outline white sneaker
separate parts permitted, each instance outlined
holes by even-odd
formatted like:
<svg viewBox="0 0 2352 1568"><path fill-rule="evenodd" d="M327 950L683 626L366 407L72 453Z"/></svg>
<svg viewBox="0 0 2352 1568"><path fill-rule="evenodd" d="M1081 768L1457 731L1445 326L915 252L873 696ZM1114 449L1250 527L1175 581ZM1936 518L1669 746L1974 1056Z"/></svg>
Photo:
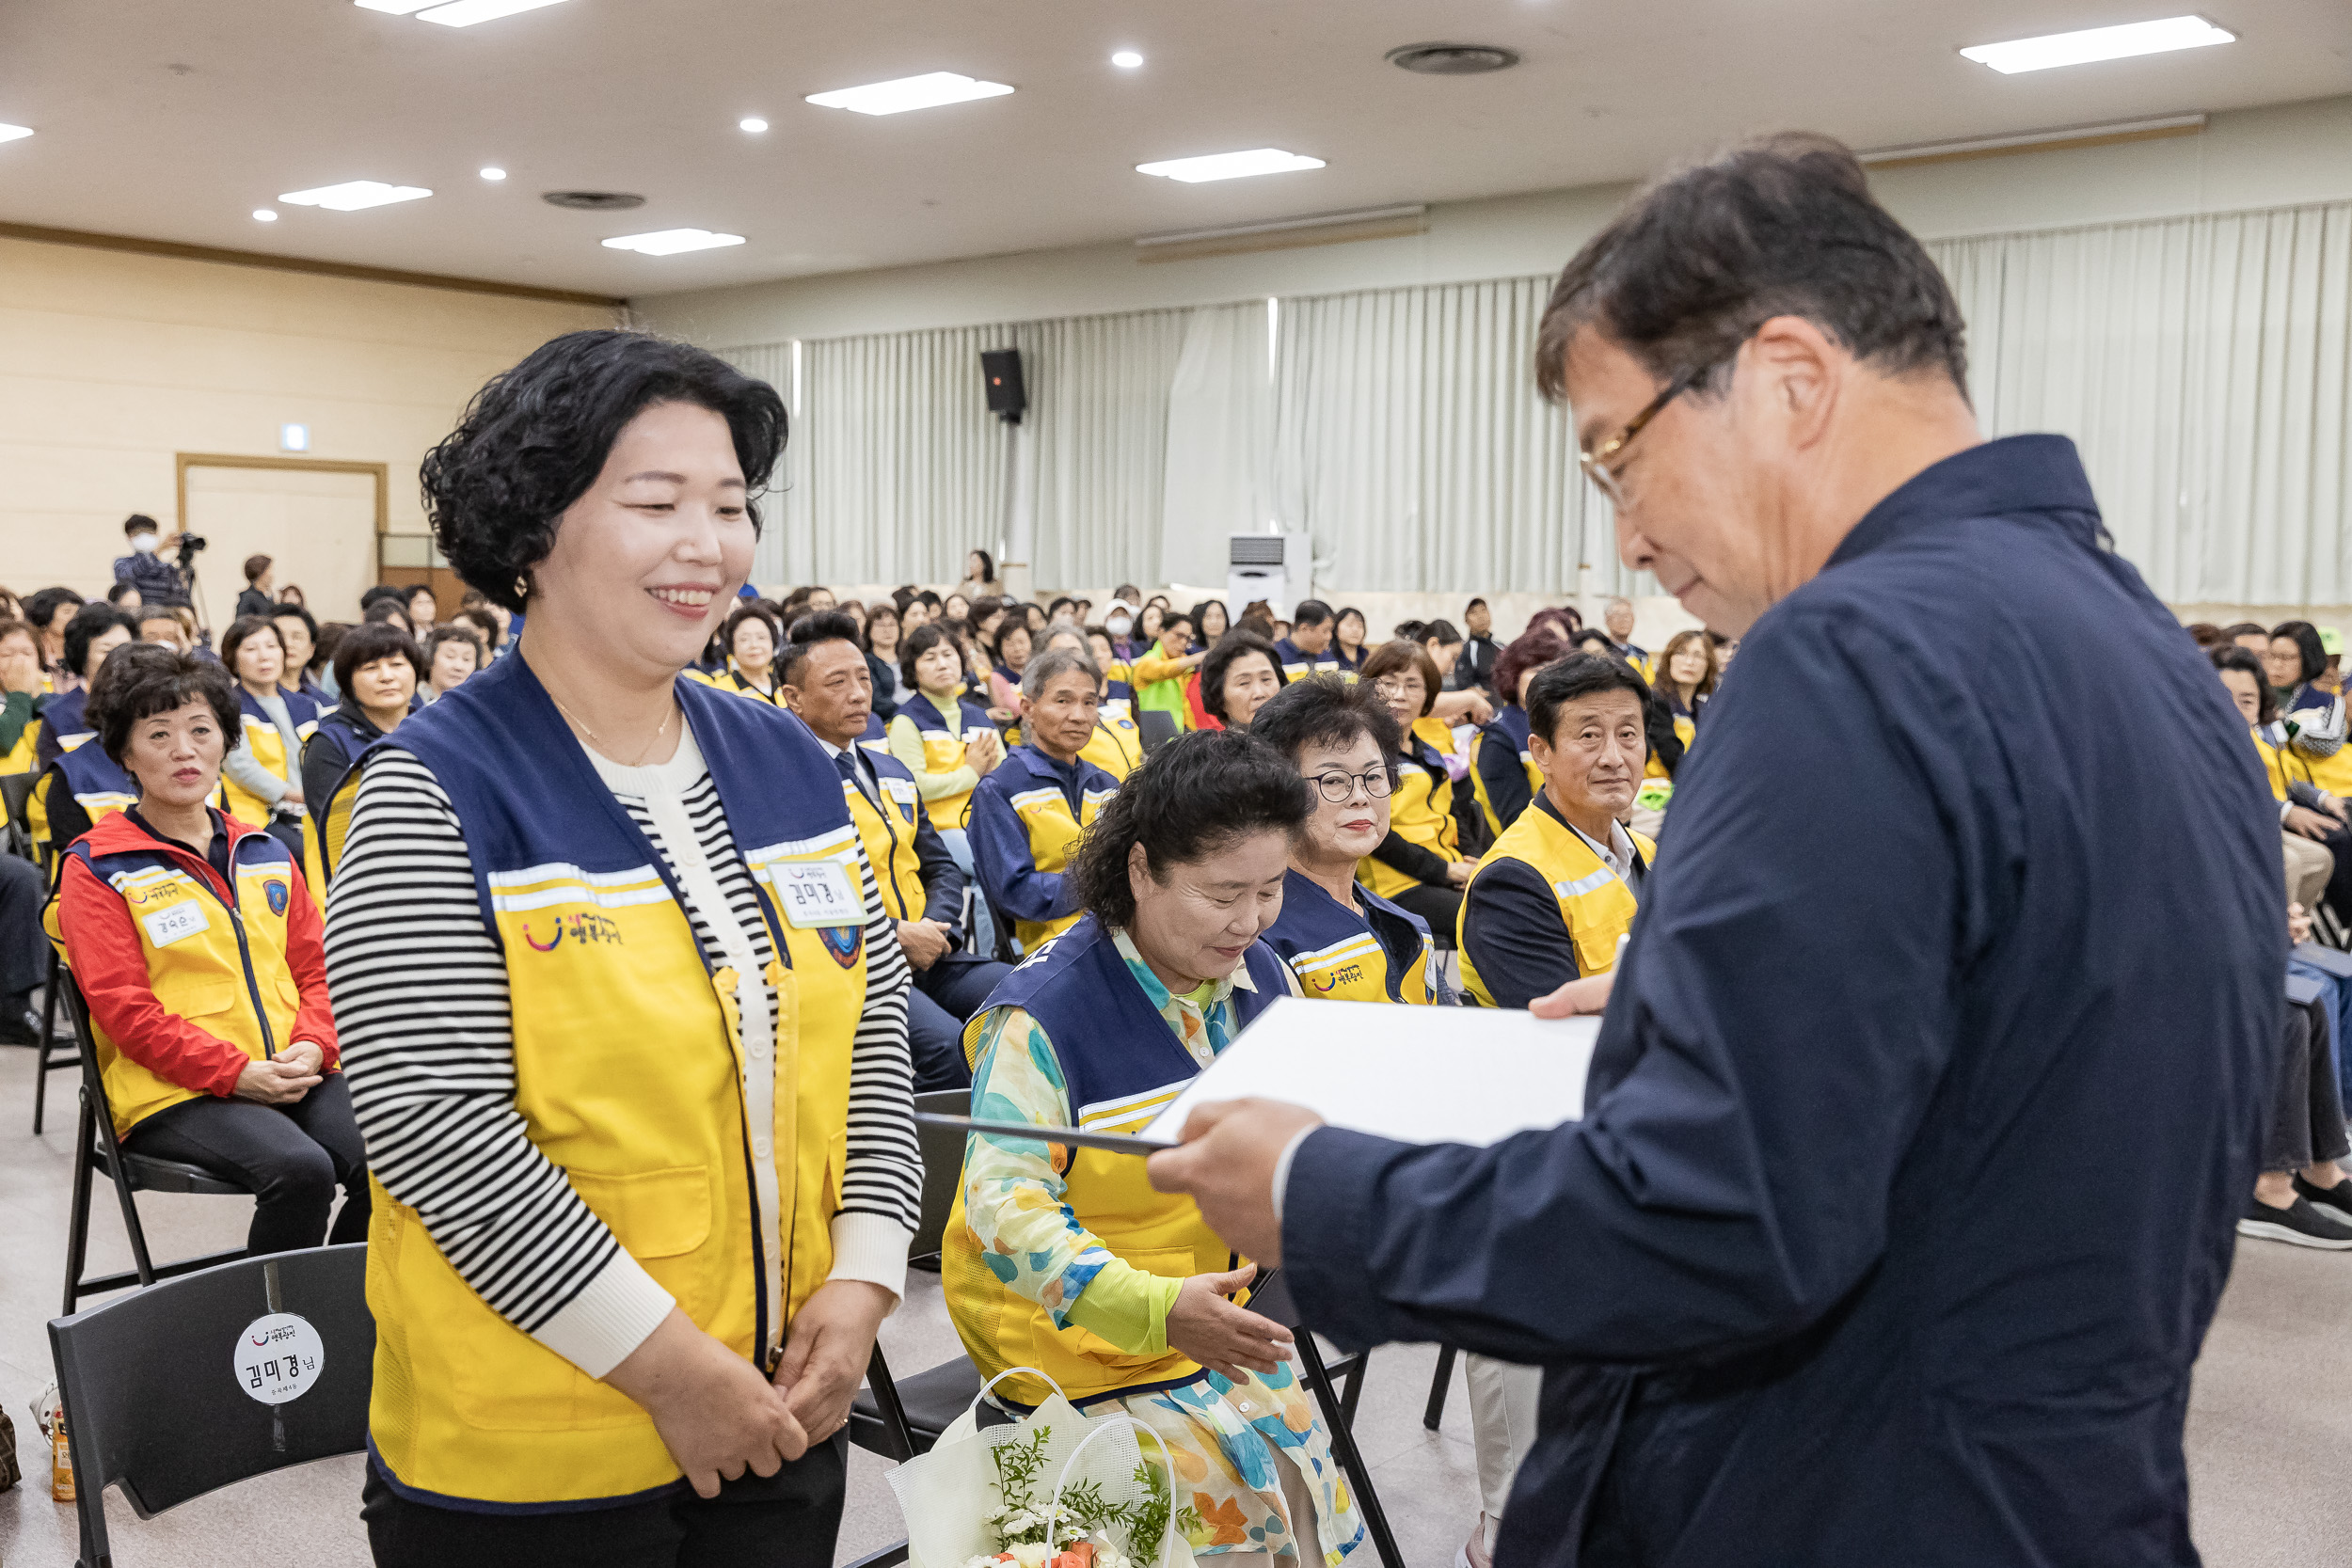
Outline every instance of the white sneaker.
<svg viewBox="0 0 2352 1568"><path fill-rule="evenodd" d="M1457 1550L1454 1568L1492 1568L1490 1549L1487 1543L1489 1532L1488 1517L1482 1513L1476 1524L1462 1547Z"/></svg>

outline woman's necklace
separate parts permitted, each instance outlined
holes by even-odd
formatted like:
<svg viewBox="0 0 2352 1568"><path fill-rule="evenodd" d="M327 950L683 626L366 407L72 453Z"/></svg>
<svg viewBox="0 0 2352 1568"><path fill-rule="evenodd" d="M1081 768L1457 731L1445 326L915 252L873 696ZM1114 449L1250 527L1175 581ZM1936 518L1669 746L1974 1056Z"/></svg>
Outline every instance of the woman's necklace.
<svg viewBox="0 0 2352 1568"><path fill-rule="evenodd" d="M549 688L548 694L564 716L585 736L589 742L609 756L613 754L603 747L596 732L569 709ZM675 704L670 711L666 712L653 737L639 751L636 760L625 766L643 767L644 759L659 744L666 731L669 719L675 710Z"/></svg>

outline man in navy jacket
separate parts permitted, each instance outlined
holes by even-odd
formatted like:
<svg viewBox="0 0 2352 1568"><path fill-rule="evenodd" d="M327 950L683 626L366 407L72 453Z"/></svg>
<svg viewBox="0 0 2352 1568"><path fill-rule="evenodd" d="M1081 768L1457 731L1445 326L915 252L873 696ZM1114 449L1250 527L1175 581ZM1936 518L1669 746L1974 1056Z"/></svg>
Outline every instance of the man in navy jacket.
<svg viewBox="0 0 2352 1568"><path fill-rule="evenodd" d="M2055 436L1981 441L1967 404L1959 311L1924 250L1871 200L1852 155L1825 138L1788 136L1743 147L1652 185L1565 270L1542 329L1538 374L1571 404L1588 471L1614 503L1622 552L1717 630L1742 637L1741 656L1677 782L1669 834L1615 975L1573 982L1546 1011L1605 1009L1582 1120L1485 1148L1409 1146L1317 1125L1311 1112L1260 1101L1207 1109L1152 1178L1199 1196L1211 1221L1243 1253L1280 1263L1307 1320L1345 1345L1429 1338L1546 1370L1539 1438L1520 1470L1496 1550L1502 1564L1899 1568L2194 1564L2181 1441L2192 1366L2228 1272L2279 1031L2285 936L2273 812L2243 728L2187 638L2108 541L2073 445Z"/></svg>

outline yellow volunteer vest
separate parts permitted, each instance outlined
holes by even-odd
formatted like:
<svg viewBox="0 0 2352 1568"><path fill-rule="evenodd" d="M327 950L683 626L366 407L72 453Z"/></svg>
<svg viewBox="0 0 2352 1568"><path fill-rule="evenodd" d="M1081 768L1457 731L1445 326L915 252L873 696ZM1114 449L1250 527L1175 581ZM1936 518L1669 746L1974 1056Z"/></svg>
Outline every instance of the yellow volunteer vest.
<svg viewBox="0 0 2352 1568"><path fill-rule="evenodd" d="M1114 789L1082 788L1082 816L1073 819L1067 799L1057 785L1048 784L1010 792L1008 800L1025 829L1033 865L1041 872L1065 873L1087 827L1092 823L1116 793ZM1034 953L1042 942L1073 926L1080 917L1075 913L1044 922L1014 920L1014 929L1024 953Z"/></svg>
<svg viewBox="0 0 2352 1568"><path fill-rule="evenodd" d="M1508 732L1499 740L1494 726L1483 728L1473 736L1470 746L1470 781L1474 796L1490 833L1499 835L1505 828L1492 800L1481 769L1482 754L1486 746L1507 743L1510 738ZM1545 786L1545 781L1524 741L1517 744L1517 758L1527 778L1531 797L1540 795Z"/></svg>
<svg viewBox="0 0 2352 1568"><path fill-rule="evenodd" d="M914 841L920 803L915 784L896 760L866 748L867 760L874 766L883 805L879 806L850 780L840 781L844 799L888 911L895 920L922 920L926 898Z"/></svg>
<svg viewBox="0 0 2352 1568"><path fill-rule="evenodd" d="M1142 752L1139 732L1127 701L1114 698L1102 703L1096 731L1078 754L1121 782L1141 762Z"/></svg>
<svg viewBox="0 0 2352 1568"><path fill-rule="evenodd" d="M1630 930L1638 907L1632 891L1575 832L1556 818L1540 799L1497 839L1466 886L1462 916L1457 916L1457 944L1480 874L1499 861L1512 858L1533 867L1551 888L1574 948L1580 975L1588 977L1613 970L1618 938ZM1498 1005L1463 947L1459 960L1464 983L1482 1005ZM1655 863L1655 842L1638 832L1629 834L1646 865Z"/></svg>
<svg viewBox="0 0 2352 1568"><path fill-rule="evenodd" d="M1460 859L1457 827L1452 814L1452 784L1442 762L1417 733L1407 738L1407 752L1399 759L1399 782L1391 798L1391 832L1451 863ZM1421 884L1412 876L1368 856L1359 863L1359 879L1375 893L1389 898ZM1418 742L1423 749L1418 756L1410 749Z"/></svg>
<svg viewBox="0 0 2352 1568"><path fill-rule="evenodd" d="M42 721L37 716L27 721L15 745L0 756L0 776L29 772L36 765L38 745Z"/></svg>
<svg viewBox="0 0 2352 1568"><path fill-rule="evenodd" d="M964 737L979 729L994 729L984 707L960 696L955 700L958 710L958 727L951 730L930 696L920 692L898 709L898 717L906 719L915 726L923 742L925 772L948 775L964 767ZM934 827L944 832L963 830L972 794L970 788L930 799L926 804Z"/></svg>
<svg viewBox="0 0 2352 1568"><path fill-rule="evenodd" d="M1131 1132L1141 1128L1201 1069L1129 974L1110 934L1088 916L1068 934L1023 962L964 1032L965 1054L972 1057L990 1020L1014 1006L1029 1014L1055 1051L1077 1125L1092 1131ZM1131 1354L1077 1324L1057 1327L1048 1310L1009 1290L989 1265L966 1219L961 1183L943 1234L943 1287L960 1336L984 1377L1018 1366L1044 1371L1075 1402L1119 1389L1192 1381L1202 1369L1176 1350ZM1192 1197L1152 1190L1141 1159L1056 1145L1068 1204L1077 1223L1128 1265L1167 1279L1237 1267L1232 1247L1209 1227ZM1272 999L1290 993L1279 958L1261 942L1244 956L1255 990L1237 986L1230 992L1231 1030L1236 1034ZM996 1386L1014 1401L1034 1404L1049 1391L1035 1378L1016 1375Z"/></svg>
<svg viewBox="0 0 2352 1568"><path fill-rule="evenodd" d="M124 899L138 933L151 988L161 1006L260 1061L289 1043L299 1006L299 991L288 957L288 911L298 869L287 849L264 832L249 832L236 842L231 861L233 903L226 902L189 867L185 855L157 842L125 819L119 832L87 834L70 850ZM156 1113L202 1094L156 1074L125 1054L93 1018L91 1027L114 1129L119 1136ZM43 924L68 965L53 895Z"/></svg>
<svg viewBox="0 0 2352 1568"><path fill-rule="evenodd" d="M240 688L243 743L259 764L280 779L297 783L299 779L298 757L289 758L280 732L253 697ZM267 827L273 811L261 798L237 785L224 771L221 782L230 814L253 826ZM280 691L294 725L298 741L306 741L316 729L318 705L304 695Z"/></svg>
<svg viewBox="0 0 2352 1568"><path fill-rule="evenodd" d="M841 803L839 776L803 726L780 711L681 680L676 694L715 780L739 850L756 881L777 960L768 968L777 1005L773 1058L741 1037L732 969L710 970L659 856L612 799L523 658L501 659L402 725L396 742L434 770L462 822L486 923L501 946L512 1005L516 1110L531 1141L697 1325L755 1365L770 1366L790 1317L827 1276L844 1166L850 1053L866 985L862 926L794 927L790 887L820 863L859 887L858 836ZM418 1215L377 1185L371 1229L367 1291L378 1331L369 1429L374 1451L399 1490L489 1513L632 1498L680 1478L646 1411L544 1346L490 1307L453 1268ZM755 1073L772 1079L773 1115L750 1122L746 1099ZM770 1253L754 1193L772 1179L777 1236ZM771 1257L779 1274L771 1295L763 1262ZM357 789L362 764L338 794Z"/></svg>

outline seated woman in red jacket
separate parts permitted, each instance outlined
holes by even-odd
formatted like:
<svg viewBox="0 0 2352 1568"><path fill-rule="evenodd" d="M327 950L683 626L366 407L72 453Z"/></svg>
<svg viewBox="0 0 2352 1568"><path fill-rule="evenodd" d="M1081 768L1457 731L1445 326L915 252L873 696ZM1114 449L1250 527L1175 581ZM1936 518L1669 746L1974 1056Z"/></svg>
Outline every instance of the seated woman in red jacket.
<svg viewBox="0 0 2352 1568"><path fill-rule="evenodd" d="M257 1254L365 1239L369 1204L365 1153L339 1059L325 973L321 920L294 858L277 839L210 806L225 753L243 740L236 689L225 669L158 643L119 649L87 713L97 740L132 779L139 802L101 821L68 847L53 910L53 929L87 1003L113 1126L129 1150L192 1164L252 1189L258 1200L247 1244ZM326 1222L338 1185L347 1196L330 1237Z"/></svg>

